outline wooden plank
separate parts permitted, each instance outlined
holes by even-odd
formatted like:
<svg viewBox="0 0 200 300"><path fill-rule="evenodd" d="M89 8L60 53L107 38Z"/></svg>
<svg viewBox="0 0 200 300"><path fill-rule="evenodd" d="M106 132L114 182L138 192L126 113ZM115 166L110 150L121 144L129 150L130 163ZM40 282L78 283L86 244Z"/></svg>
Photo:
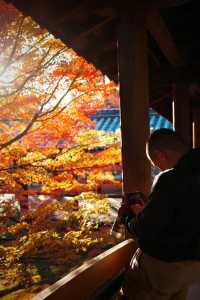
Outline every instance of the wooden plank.
<svg viewBox="0 0 200 300"><path fill-rule="evenodd" d="M76 269L37 295L31 300L41 300L45 299L50 300L67 300L71 299L76 300L89 300L96 290L121 271L123 268L128 266L132 256L135 250L135 244L133 240L129 239L115 246L94 258L89 260L80 267Z"/></svg>
<svg viewBox="0 0 200 300"><path fill-rule="evenodd" d="M145 15L146 11L137 3L138 7L132 8L122 2L119 32L119 68L120 90L121 116L122 140L123 179L124 187L124 192L132 192L139 190L148 195L150 188L150 165L146 156L146 143L149 136L149 121L148 117L149 105L148 82L148 58L147 35L145 25Z"/></svg>
<svg viewBox="0 0 200 300"><path fill-rule="evenodd" d="M155 9L154 8L148 16L147 21L147 28L150 33L157 43L164 55L171 65L176 67L179 66L184 65L184 64L183 60L178 52L177 48L172 36L162 18L159 12L159 10Z"/></svg>

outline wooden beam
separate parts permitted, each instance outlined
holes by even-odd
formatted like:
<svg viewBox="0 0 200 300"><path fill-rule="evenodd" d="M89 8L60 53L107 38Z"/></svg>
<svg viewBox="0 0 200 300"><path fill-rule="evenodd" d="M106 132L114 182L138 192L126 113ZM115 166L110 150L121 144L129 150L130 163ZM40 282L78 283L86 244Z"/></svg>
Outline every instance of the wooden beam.
<svg viewBox="0 0 200 300"><path fill-rule="evenodd" d="M185 83L177 83L174 90L173 111L173 124L175 129L187 144L191 147L192 145L192 119L190 103L190 97L188 87L189 86Z"/></svg>
<svg viewBox="0 0 200 300"><path fill-rule="evenodd" d="M66 22L77 21L78 18L81 21L87 22L88 18L88 16L92 14L93 13L100 16L105 17L109 17L115 15L115 8L107 2L99 1L99 3L94 1L88 0L81 0L79 4L75 5L73 9L69 9L69 10L65 12L63 16L55 22L55 26L57 26L61 25Z"/></svg>
<svg viewBox="0 0 200 300"><path fill-rule="evenodd" d="M72 42L73 43L82 38L84 38L91 34L92 33L96 32L97 31L107 24L108 23L112 21L115 17L114 15L109 17L108 17L103 20L103 21L96 24L90 27L88 30L84 31L75 37Z"/></svg>
<svg viewBox="0 0 200 300"><path fill-rule="evenodd" d="M72 35L72 31L66 32L66 35L62 37L66 42L68 46L72 47L75 50L81 55L86 57L86 59L89 59L90 57L94 57L98 56L98 52L101 51L103 43L100 39L96 38L97 42L92 44L94 45L92 47L91 44L91 40L89 39L90 35L97 32L102 29L102 27L106 26L106 25L114 20L116 16L113 15L113 16L105 18L105 19L100 22L96 24L90 25L92 26L88 29L81 32L73 33ZM54 34L62 36L64 34L60 31L56 33Z"/></svg>
<svg viewBox="0 0 200 300"><path fill-rule="evenodd" d="M175 43L172 36L162 18L159 12L160 11L156 9L152 9L150 14L148 15L147 22L147 28L150 33L157 43L161 50L164 55L171 65L175 67L184 65L184 64L183 60L179 54Z"/></svg>
<svg viewBox="0 0 200 300"><path fill-rule="evenodd" d="M160 63L159 59L158 59L153 51L149 48L148 50L149 54L149 58L150 56L157 67L160 67Z"/></svg>
<svg viewBox="0 0 200 300"><path fill-rule="evenodd" d="M141 2L136 2L134 8L128 5L131 1L123 1L120 10L121 17L119 31L119 69L120 87L121 117L122 139L123 182L124 184L124 192L132 192L139 190L148 195L150 188L150 165L146 156L146 143L149 136L149 121L148 117L149 107L148 80L148 58L147 35L145 24L146 9L142 7Z"/></svg>
<svg viewBox="0 0 200 300"><path fill-rule="evenodd" d="M200 146L200 108L195 108L195 110L194 110L192 115L193 119L193 148L199 148Z"/></svg>
<svg viewBox="0 0 200 300"><path fill-rule="evenodd" d="M31 300L62 300L66 299L73 300L86 300L93 299L92 297L99 288L109 280L110 280L121 271L127 268L130 262L131 258L133 254L136 249L136 245L133 240L129 239L115 246L94 258L88 261L80 267L76 269L37 295Z"/></svg>
<svg viewBox="0 0 200 300"><path fill-rule="evenodd" d="M89 0L82 0L78 5L74 3L74 8L67 10L60 19L59 19L53 24L56 26L58 26L68 21L76 19L77 15L81 15L84 19L87 19L88 15L89 12L92 6L93 1ZM66 6L67 8L67 5Z"/></svg>
<svg viewBox="0 0 200 300"><path fill-rule="evenodd" d="M154 0L157 6L163 8L173 7L182 5L192 0Z"/></svg>

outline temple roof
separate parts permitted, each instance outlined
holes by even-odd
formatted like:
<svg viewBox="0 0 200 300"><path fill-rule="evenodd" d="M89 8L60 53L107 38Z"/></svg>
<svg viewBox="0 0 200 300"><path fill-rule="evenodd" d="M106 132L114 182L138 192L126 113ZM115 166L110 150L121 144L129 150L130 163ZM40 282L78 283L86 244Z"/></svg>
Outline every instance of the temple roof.
<svg viewBox="0 0 200 300"><path fill-rule="evenodd" d="M108 109L100 110L95 114L91 116L92 117L90 118L96 122L96 129L99 130L106 131L110 132L118 130L120 127L120 113L119 109L113 108L115 109ZM149 117L150 127L153 131L154 130L161 128L167 128L171 129L173 128L172 123L152 109L150 109L149 112Z"/></svg>

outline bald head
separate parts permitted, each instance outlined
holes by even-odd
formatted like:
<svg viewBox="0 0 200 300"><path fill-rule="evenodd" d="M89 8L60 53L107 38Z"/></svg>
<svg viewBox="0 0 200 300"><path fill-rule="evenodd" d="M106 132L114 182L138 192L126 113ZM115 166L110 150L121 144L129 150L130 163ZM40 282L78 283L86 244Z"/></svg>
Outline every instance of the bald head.
<svg viewBox="0 0 200 300"><path fill-rule="evenodd" d="M183 155L188 151L188 147L187 146L179 135L175 132L169 129L161 129L154 131L151 135L147 145L147 154L151 161L156 165L163 170L165 169L172 168L180 158Z"/></svg>

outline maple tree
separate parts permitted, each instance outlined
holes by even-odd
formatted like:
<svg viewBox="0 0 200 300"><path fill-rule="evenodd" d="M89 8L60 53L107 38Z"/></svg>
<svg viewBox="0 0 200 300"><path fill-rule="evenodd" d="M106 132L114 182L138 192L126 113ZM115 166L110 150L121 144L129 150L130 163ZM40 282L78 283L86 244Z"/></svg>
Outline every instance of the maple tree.
<svg viewBox="0 0 200 300"><path fill-rule="evenodd" d="M7 237L11 239L0 245L0 295L5 297L5 299L21 299L22 295L24 299L28 299L30 288L36 287L45 288L44 283L52 283L52 280L57 280L78 263L83 262L88 251L93 256L98 246L101 253L104 248L104 244L109 242L111 246L115 242L108 234L106 235L99 232L101 225L99 221L96 217L97 214L110 222L109 211L109 203L108 199L93 193L83 193L71 200L62 202L54 200L53 202L42 205L35 210L27 211L21 215L18 223L13 225L9 224L0 227L0 237L5 239ZM18 290L17 295L11 292ZM34 294L38 292L36 288Z"/></svg>
<svg viewBox="0 0 200 300"><path fill-rule="evenodd" d="M121 182L115 179L113 171L121 172L121 139L120 132L111 132L97 131L91 116L99 110L109 107L119 107L118 89L114 82L110 81L98 70L52 35L38 25L30 17L25 17L12 6L0 0L0 158L0 194L10 193L15 195L17 200L1 202L0 221L0 287L0 295L7 295L14 289L31 287L31 294L37 293L37 287L34 293L34 284L52 283L52 278L45 278L38 260L44 259L42 268L49 270L50 266L55 268L54 280L59 278L83 259L87 251L94 250L92 246L107 243L110 238L108 234L110 228L111 218L109 214L109 200L103 196L90 191L96 191L104 184L110 184L121 187ZM28 210L23 208L31 207L27 196L34 198L38 194L46 195L49 200L40 203ZM104 217L106 226L104 234L100 233L102 222L97 216ZM63 201L63 194L69 194L74 196L72 200ZM15 206L16 201L22 206L19 215ZM20 299L27 299L24 295L18 294ZM16 297L11 295L11 300Z"/></svg>
<svg viewBox="0 0 200 300"><path fill-rule="evenodd" d="M121 165L120 148L120 135L115 133L99 134L95 129L95 123L90 119L90 115L107 106L107 98L111 99L109 105L115 106L119 105L116 85L111 81L105 82L105 78L101 72L83 58L78 56L75 52L36 24L31 18L22 16L15 8L0 1L0 9L6 11L8 18L0 19L4 33L0 33L2 54L0 56L0 112L0 191L14 193L20 198L27 194L35 194L32 190L27 191L27 186L33 183L42 184L42 193L51 193L57 196L64 192L79 193L83 191L95 190L104 182L112 182L118 184L112 175L112 169ZM90 150L91 148L103 147L100 153ZM100 173L105 172L104 176Z"/></svg>

